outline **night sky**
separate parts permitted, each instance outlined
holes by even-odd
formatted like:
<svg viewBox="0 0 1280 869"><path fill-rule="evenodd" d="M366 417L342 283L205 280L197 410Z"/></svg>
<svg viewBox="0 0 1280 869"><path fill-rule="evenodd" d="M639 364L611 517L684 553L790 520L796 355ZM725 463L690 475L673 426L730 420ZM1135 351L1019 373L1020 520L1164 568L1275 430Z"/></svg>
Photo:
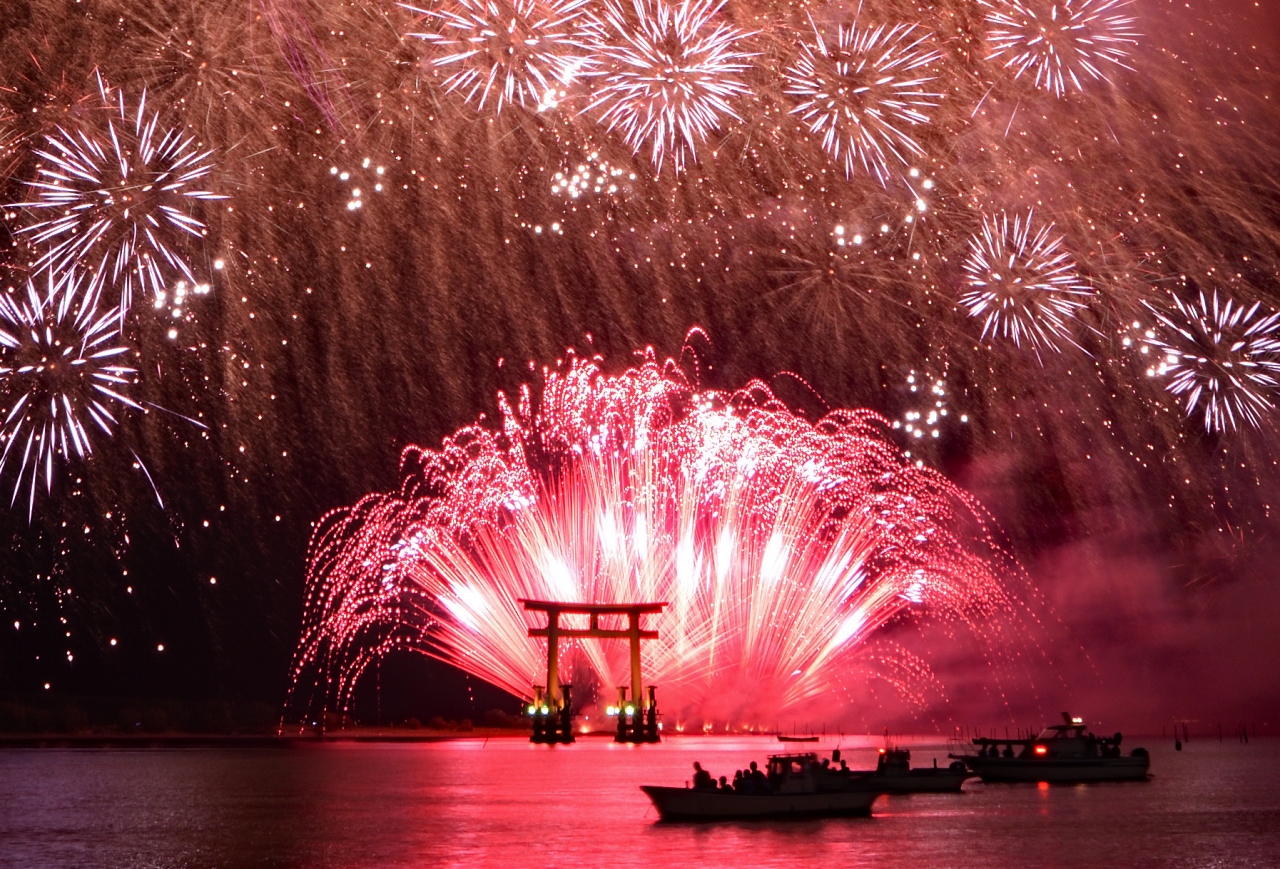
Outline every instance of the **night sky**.
<svg viewBox="0 0 1280 869"><path fill-rule="evenodd" d="M208 292L174 315L141 287L119 333L136 408L116 406L111 434L91 427L92 457L55 460L51 488L0 513L0 693L133 697L283 702L301 619L308 539L323 514L394 486L402 448L434 445L461 426L495 418L499 390L512 394L574 348L619 371L650 345L661 358L694 348L702 385L732 390L760 377L797 412L815 419L832 407L866 407L900 422L920 406L907 378L945 379L952 422L912 452L981 500L1042 597L1044 662L1036 700L1011 700L1015 714L1088 706L1102 718L1275 721L1280 712L1276 413L1280 384L1261 385L1258 424L1213 427L1150 368L1142 335L1204 292L1271 314L1280 303L1280 115L1272 58L1280 46L1277 13L1242 0L1136 1L1129 8L1139 35L1125 62L1059 98L985 60L983 11L967 0L865 2L863 16L916 23L940 39L930 117L886 182L859 167L849 177L793 112L777 77L810 16L851 21L852 8L733 0L718 13L745 33L752 60L734 107L678 166L634 149L571 94L555 107L477 105L450 88L421 16L381 0L0 0L0 287L21 300L43 250L26 227L49 216L32 202L51 138L68 129L100 137L108 118L95 73L134 109L145 90L148 110L213 154L198 187L226 198L184 201L201 235L157 229ZM1062 238L1090 295L1053 349L991 336L960 302L971 240L988 214L1028 212ZM385 675L389 708L462 715L502 699L438 664L397 663ZM1009 719L972 660L931 644L925 650L950 699L915 715L936 722ZM568 198L554 174L584 164L619 171L615 192ZM7 368L2 406L12 410L26 386ZM0 494L12 492L19 464L10 457L0 473ZM856 717L875 727L879 706Z"/></svg>

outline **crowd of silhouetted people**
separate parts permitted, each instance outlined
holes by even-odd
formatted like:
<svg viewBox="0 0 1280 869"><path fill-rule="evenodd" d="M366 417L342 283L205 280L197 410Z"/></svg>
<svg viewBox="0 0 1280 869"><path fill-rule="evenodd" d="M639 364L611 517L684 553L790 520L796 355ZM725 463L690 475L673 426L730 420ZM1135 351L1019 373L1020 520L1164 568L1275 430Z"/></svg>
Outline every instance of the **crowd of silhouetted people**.
<svg viewBox="0 0 1280 869"><path fill-rule="evenodd" d="M692 789L749 795L766 795L775 792L782 774L766 773L759 768L756 762L752 761L747 769L740 769L735 772L731 781L727 776L714 777L695 761ZM823 758L820 762L815 757L808 761L808 771L816 778L825 775L847 776L851 773L846 762L840 756L840 752L837 748L830 759Z"/></svg>
<svg viewBox="0 0 1280 869"><path fill-rule="evenodd" d="M740 769L736 771L730 783L727 776L722 776L717 780L698 763L694 762L693 788L699 790L720 791L741 794L768 794L773 792L773 787L767 775L759 767L753 760L747 770Z"/></svg>

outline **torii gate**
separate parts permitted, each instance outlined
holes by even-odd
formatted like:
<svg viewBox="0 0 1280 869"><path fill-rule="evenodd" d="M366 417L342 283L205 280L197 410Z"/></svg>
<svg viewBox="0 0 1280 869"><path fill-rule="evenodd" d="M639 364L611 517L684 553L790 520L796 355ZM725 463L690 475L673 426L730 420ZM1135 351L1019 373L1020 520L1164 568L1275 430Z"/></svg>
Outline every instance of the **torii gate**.
<svg viewBox="0 0 1280 869"><path fill-rule="evenodd" d="M645 709L653 710L652 697L646 706L642 683L640 656L640 640L658 638L657 630L642 630L641 619L643 615L660 613L668 604L664 602L631 604L584 604L528 600L520 599L526 611L545 612L549 618L545 628L529 628L528 636L547 638L547 671L546 694L548 710L567 712L568 704L563 702L558 670L559 639L629 639L631 674L631 698L635 711L632 725L627 728L624 709L619 711L618 741L657 741L656 723L647 739L643 725ZM536 708L534 741L572 741L573 735L568 726L568 715L562 714L560 728L553 722L548 722L551 732L540 739ZM603 630L599 625L600 615L624 615L629 618L626 630ZM560 614L589 615L590 620L588 629L562 627L559 622ZM656 722L656 709L651 716Z"/></svg>

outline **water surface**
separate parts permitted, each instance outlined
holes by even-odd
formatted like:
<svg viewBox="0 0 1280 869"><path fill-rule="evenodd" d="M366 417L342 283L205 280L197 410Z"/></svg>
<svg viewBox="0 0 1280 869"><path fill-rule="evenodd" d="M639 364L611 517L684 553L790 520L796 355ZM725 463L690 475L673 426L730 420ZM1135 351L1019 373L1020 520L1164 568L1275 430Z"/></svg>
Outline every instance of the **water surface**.
<svg viewBox="0 0 1280 869"><path fill-rule="evenodd" d="M1148 783L1058 786L966 784L964 794L880 797L871 819L702 825L658 824L639 783L684 784L696 759L720 776L779 749L778 743L764 738L679 737L657 746L623 746L591 738L570 747L533 746L515 739L418 744L332 744L288 749L0 750L0 867L398 867L403 866L608 867L696 865L758 867L1190 867L1280 867L1280 740L1257 740L1247 745L1196 740L1179 754L1157 740L1142 741L1152 752L1154 778ZM873 765L876 740L832 737L817 747L825 752L842 742L853 767ZM915 764L946 763L946 745L917 739L911 746Z"/></svg>

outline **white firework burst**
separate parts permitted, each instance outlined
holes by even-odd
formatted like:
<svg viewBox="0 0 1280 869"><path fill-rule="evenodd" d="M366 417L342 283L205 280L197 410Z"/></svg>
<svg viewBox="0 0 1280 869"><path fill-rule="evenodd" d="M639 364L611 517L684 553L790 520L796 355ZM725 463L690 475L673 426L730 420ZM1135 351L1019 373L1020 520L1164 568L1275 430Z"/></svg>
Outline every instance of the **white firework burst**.
<svg viewBox="0 0 1280 869"><path fill-rule="evenodd" d="M27 281L26 298L0 293L0 391L3 395L4 418L0 428L0 474L17 468L11 503L26 489L29 515L34 505L38 479L43 475L46 491L51 491L56 464L92 454L91 426L110 436L116 421L112 407L142 408L126 394L135 382L136 371L121 359L128 349L120 343L116 329L120 313L114 309L98 312L96 292L74 269L59 276L46 272L43 294L34 280Z"/></svg>
<svg viewBox="0 0 1280 869"><path fill-rule="evenodd" d="M1074 344L1071 323L1093 293L1078 272L1076 264L1063 245L1063 237L1053 234L1054 224L1050 223L1033 232L1033 211L1016 216L1010 221L1008 214L984 218L980 232L971 239L969 254L963 265L968 290L959 299L971 317L984 318L982 340L994 336L1013 341L1018 347L1028 343L1038 355L1042 349L1061 351L1060 341Z"/></svg>
<svg viewBox="0 0 1280 869"><path fill-rule="evenodd" d="M627 144L637 153L646 143L658 168L669 154L678 171L683 168L686 152L696 160L696 148L727 118L739 119L731 102L749 92L742 76L753 54L744 49L744 40L751 34L714 19L725 0L686 0L671 5L661 0L634 0L630 9L613 0L606 0L597 19L601 37L596 49L605 65L588 111L596 111L608 129L621 131Z"/></svg>
<svg viewBox="0 0 1280 869"><path fill-rule="evenodd" d="M433 62L443 68L458 68L443 81L446 90L460 92L468 103L474 102L480 110L491 104L496 114L510 104L542 110L558 103L561 89L580 77L590 65L589 52L591 22L584 14L586 0L455 0L441 9L425 10L410 6L404 7L427 16L438 25L433 32L413 34L440 48L445 53Z"/></svg>
<svg viewBox="0 0 1280 869"><path fill-rule="evenodd" d="M82 115L83 123L45 135L43 146L34 152L41 162L37 180L29 183L35 199L22 205L51 216L19 229L38 243L50 245L35 266L61 273L80 268L88 272L95 293L110 285L118 292L120 317L128 313L139 288L161 299L167 284L178 279L198 283L176 244L184 237L201 237L205 225L189 213L191 201L226 198L192 186L211 172L210 151L201 151L194 139L175 129L161 128L159 114L147 112L145 90L135 110L130 112L121 93L110 91L99 78L99 90L105 105L105 124L97 125L92 117Z"/></svg>
<svg viewBox="0 0 1280 869"><path fill-rule="evenodd" d="M922 150L909 131L929 121L928 110L936 106L941 95L927 91L929 67L940 57L928 33L912 25L864 27L841 25L832 39L813 24L814 42L802 44L798 58L785 70L785 92L799 101L792 109L815 135L821 136L823 149L851 176L860 168L885 183L890 175L890 163L906 163L909 155L923 155Z"/></svg>
<svg viewBox="0 0 1280 869"><path fill-rule="evenodd" d="M1190 302L1174 297L1172 311L1147 305L1160 324L1155 336L1147 341L1162 357L1147 373L1154 377L1168 377L1167 391L1183 400L1188 417L1200 411L1207 431L1236 430L1243 422L1258 428L1275 406L1274 397L1280 387L1280 313L1263 314L1257 302L1247 308L1229 298L1221 299L1216 289L1210 299L1203 291Z"/></svg>
<svg viewBox="0 0 1280 869"><path fill-rule="evenodd" d="M1069 90L1083 91L1085 79L1107 81L1106 69L1111 66L1127 68L1131 47L1138 42L1134 19L1124 12L1133 0L978 0L985 8L991 59L1000 60L1018 76L1032 76L1035 86L1061 97Z"/></svg>

